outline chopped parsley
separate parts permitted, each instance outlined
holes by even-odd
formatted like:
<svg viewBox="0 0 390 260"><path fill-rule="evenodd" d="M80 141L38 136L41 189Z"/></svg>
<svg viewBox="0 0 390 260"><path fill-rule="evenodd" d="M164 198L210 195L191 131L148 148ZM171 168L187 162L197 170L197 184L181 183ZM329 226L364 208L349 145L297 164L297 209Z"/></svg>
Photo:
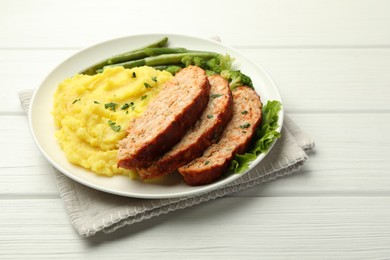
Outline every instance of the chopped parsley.
<svg viewBox="0 0 390 260"><path fill-rule="evenodd" d="M211 162L209 161L205 161L204 164L207 165Z"/></svg>
<svg viewBox="0 0 390 260"><path fill-rule="evenodd" d="M136 73L134 72L132 72L132 78L136 78Z"/></svg>
<svg viewBox="0 0 390 260"><path fill-rule="evenodd" d="M151 88L153 87L149 84L145 82L144 84L145 88Z"/></svg>
<svg viewBox="0 0 390 260"><path fill-rule="evenodd" d="M248 112L248 111L245 110L240 113L244 115L249 113Z"/></svg>
<svg viewBox="0 0 390 260"><path fill-rule="evenodd" d="M71 103L74 104L82 99L79 98L77 99L76 99Z"/></svg>
<svg viewBox="0 0 390 260"><path fill-rule="evenodd" d="M92 101L96 104L101 104L99 102L95 100L96 101Z"/></svg>
<svg viewBox="0 0 390 260"><path fill-rule="evenodd" d="M135 108L134 103L135 102L128 102L130 103L125 103L125 104L121 106L121 110L125 110L129 108L130 106L133 111L134 111ZM127 110L126 112L128 112Z"/></svg>
<svg viewBox="0 0 390 260"><path fill-rule="evenodd" d="M141 100L143 100L147 98L147 95L143 95L141 98Z"/></svg>
<svg viewBox="0 0 390 260"><path fill-rule="evenodd" d="M213 118L213 115L208 114L207 117L209 119Z"/></svg>
<svg viewBox="0 0 390 260"><path fill-rule="evenodd" d="M109 109L115 112L117 104L112 102L106 104L103 106L107 109Z"/></svg>
<svg viewBox="0 0 390 260"><path fill-rule="evenodd" d="M243 129L250 127L250 124L248 123L246 123L242 125L241 124L240 128Z"/></svg>
<svg viewBox="0 0 390 260"><path fill-rule="evenodd" d="M123 106L122 104L121 110L124 110L130 107L131 106L127 103L126 102Z"/></svg>
<svg viewBox="0 0 390 260"><path fill-rule="evenodd" d="M157 82L157 77L152 77L152 80L155 82Z"/></svg>
<svg viewBox="0 0 390 260"><path fill-rule="evenodd" d="M222 94L211 94L210 97L214 99L220 97L224 95Z"/></svg>
<svg viewBox="0 0 390 260"><path fill-rule="evenodd" d="M108 120L108 124L110 125L111 129L115 131L115 132L119 132L121 128L121 127L120 125L116 125L116 123L114 121Z"/></svg>

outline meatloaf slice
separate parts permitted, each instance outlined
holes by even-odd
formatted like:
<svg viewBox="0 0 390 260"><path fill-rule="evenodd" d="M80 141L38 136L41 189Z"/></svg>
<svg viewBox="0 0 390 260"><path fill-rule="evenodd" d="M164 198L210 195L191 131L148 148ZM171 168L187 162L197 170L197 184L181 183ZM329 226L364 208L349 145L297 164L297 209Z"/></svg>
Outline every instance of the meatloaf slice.
<svg viewBox="0 0 390 260"><path fill-rule="evenodd" d="M197 66L192 66L183 69L171 80L165 83L161 91L149 105L141 116L131 121L127 130L128 136L119 142L118 163L118 167L130 169L135 169L139 167L147 167L179 141L190 127L195 123L202 113L206 106L209 99L209 94L210 88L205 71Z"/></svg>
<svg viewBox="0 0 390 260"><path fill-rule="evenodd" d="M195 124L173 148L147 168L141 168L137 169L140 177L143 179L148 179L157 177L171 173L192 160L202 155L206 148L217 141L223 129L232 116L232 95L227 81L219 75L213 75L208 78L210 85L210 97L207 105L200 118Z"/></svg>
<svg viewBox="0 0 390 260"><path fill-rule="evenodd" d="M248 148L252 137L261 120L261 109L262 105L259 97L254 90L248 87L242 86L233 91L233 117L224 130L218 143L214 144L207 148L203 155L180 168L179 171L188 185L201 185L213 182L219 178L222 173L226 172L235 155L242 153Z"/></svg>

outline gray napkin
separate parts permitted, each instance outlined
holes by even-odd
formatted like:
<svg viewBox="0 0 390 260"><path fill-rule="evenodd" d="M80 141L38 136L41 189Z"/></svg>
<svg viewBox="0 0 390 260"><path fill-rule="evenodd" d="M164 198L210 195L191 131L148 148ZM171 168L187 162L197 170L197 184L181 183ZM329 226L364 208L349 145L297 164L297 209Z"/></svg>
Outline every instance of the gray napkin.
<svg viewBox="0 0 390 260"><path fill-rule="evenodd" d="M286 115L282 132L282 136L276 143L273 148L263 161L248 173L237 179L233 182L215 190L201 195L169 199L142 199L123 197L106 193L92 189L74 181L52 167L52 171L59 187L59 191L69 215L71 222L80 235L88 237L93 235L97 232L102 231L107 233L112 232L124 226L143 221L156 216L180 209L182 209L236 192L244 190L254 186L292 173L301 167L308 158L307 153L314 147L314 143L310 136L305 133ZM27 90L19 93L19 97L22 105L26 112L29 108L29 104L33 90Z"/></svg>

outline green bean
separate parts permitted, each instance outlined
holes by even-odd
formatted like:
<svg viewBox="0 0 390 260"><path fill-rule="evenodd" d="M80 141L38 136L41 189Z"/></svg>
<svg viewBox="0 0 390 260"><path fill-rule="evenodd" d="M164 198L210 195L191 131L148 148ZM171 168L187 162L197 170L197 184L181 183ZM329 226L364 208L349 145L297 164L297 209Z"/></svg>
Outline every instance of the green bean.
<svg viewBox="0 0 390 260"><path fill-rule="evenodd" d="M179 67L184 68L185 65L181 63L176 63L178 64L163 65L151 66L157 70L161 70L161 71L165 70L170 67L172 66L176 66Z"/></svg>
<svg viewBox="0 0 390 260"><path fill-rule="evenodd" d="M126 62L111 65L105 66L104 67L104 68L109 67L122 66L125 68L132 68L142 66L152 66L167 65L171 65L181 63L182 59L187 56L194 57L199 57L205 59L210 59L215 57L219 54L212 52L186 52L186 53L164 54L157 56L147 57L142 59ZM101 73L101 70L97 71Z"/></svg>
<svg viewBox="0 0 390 260"><path fill-rule="evenodd" d="M135 60L144 58L148 56L155 56L163 54L178 53L183 53L187 51L185 48L172 48L162 47L158 48L157 47L153 48L147 48L137 51L125 53L117 56L115 56L107 60L107 64L103 66L110 65Z"/></svg>
<svg viewBox="0 0 390 260"><path fill-rule="evenodd" d="M168 37L165 37L155 42L148 45L135 50L132 51L135 52L133 51L138 51L148 48L155 48L164 47L166 46L168 41Z"/></svg>
<svg viewBox="0 0 390 260"><path fill-rule="evenodd" d="M146 56L155 56L165 54L179 53L183 53L188 52L188 50L184 48L173 48L164 47L160 48L146 48L142 50L148 55Z"/></svg>
<svg viewBox="0 0 390 260"><path fill-rule="evenodd" d="M96 71L104 67L105 66L134 60L141 59L148 56L145 52L144 49L151 48L157 48L166 46L168 39L169 38L165 37L144 47L130 51L128 52L113 56L107 59L101 61L81 71L80 74L92 75L96 74Z"/></svg>

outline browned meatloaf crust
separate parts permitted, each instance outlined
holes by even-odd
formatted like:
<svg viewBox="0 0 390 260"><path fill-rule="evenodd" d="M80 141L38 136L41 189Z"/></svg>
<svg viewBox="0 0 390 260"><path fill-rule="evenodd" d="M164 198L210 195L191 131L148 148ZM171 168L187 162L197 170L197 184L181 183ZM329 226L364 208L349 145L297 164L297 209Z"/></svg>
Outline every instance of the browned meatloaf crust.
<svg viewBox="0 0 390 260"><path fill-rule="evenodd" d="M227 171L230 163L233 159L235 154L243 153L248 147L255 130L261 122L261 109L262 105L259 97L254 90L248 87L242 86L233 91L233 117L224 130L218 143L214 144L207 148L203 155L184 166L178 169L187 184L192 185L201 185L213 182L219 178L221 174Z"/></svg>
<svg viewBox="0 0 390 260"><path fill-rule="evenodd" d="M139 167L147 167L179 141L190 127L195 123L205 108L209 99L209 94L210 88L205 71L197 66L191 66L183 69L171 80L165 83L162 90L148 106L141 117L134 119L129 125L127 137L119 142L118 163L118 167L130 169L135 169Z"/></svg>
<svg viewBox="0 0 390 260"><path fill-rule="evenodd" d="M206 148L217 141L223 129L232 116L232 95L227 81L219 75L213 75L208 78L210 85L210 96L209 101L206 107L198 121L195 124L174 147L155 162L150 167L137 169L139 176L143 179L148 179L157 177L171 173L192 160L202 155Z"/></svg>

